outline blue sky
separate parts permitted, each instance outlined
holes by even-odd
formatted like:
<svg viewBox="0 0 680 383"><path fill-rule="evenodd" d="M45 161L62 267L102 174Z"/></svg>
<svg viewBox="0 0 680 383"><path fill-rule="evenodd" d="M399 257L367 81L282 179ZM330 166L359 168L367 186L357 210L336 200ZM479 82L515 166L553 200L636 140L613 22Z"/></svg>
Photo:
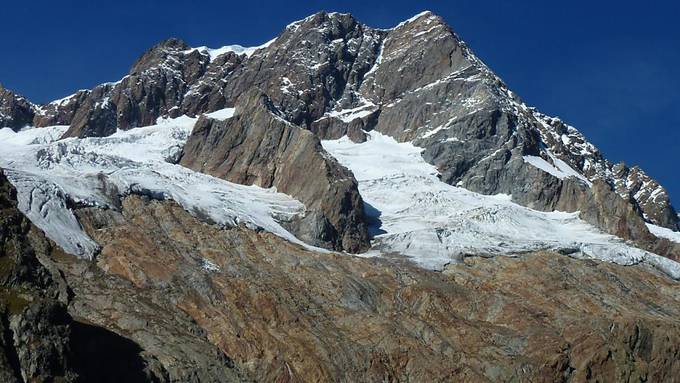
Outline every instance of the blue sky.
<svg viewBox="0 0 680 383"><path fill-rule="evenodd" d="M0 35L0 82L36 102L45 102L100 83L120 79L143 50L168 37L180 37L192 45L222 46L228 44L257 45L274 37L289 23L320 10L349 12L370 26L389 27L427 8L444 17L452 27L497 74L528 103L577 127L613 161L640 165L669 189L676 207L680 207L680 32L677 26L680 3L671 1L650 2L573 0L568 2L527 1L319 1L294 2L272 1L122 1L12 1L3 3L3 31Z"/></svg>

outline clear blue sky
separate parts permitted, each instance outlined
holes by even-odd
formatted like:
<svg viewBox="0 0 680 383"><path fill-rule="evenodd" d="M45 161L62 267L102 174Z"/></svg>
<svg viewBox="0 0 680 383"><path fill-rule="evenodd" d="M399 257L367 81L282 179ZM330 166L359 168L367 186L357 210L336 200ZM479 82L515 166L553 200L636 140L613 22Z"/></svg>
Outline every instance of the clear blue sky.
<svg viewBox="0 0 680 383"><path fill-rule="evenodd" d="M288 23L320 10L349 12L371 27L390 27L426 8L443 16L480 57L528 103L551 115L557 115L579 129L613 161L640 165L670 190L676 208L680 208L680 33L677 19L680 14L680 4L674 1L639 2L635 1L472 1L357 1L144 1L62 1L5 1L2 6L0 82L37 102L45 102L100 83L119 79L142 52L157 42L169 37L180 37L192 45L222 46L228 44L256 45L271 39Z"/></svg>

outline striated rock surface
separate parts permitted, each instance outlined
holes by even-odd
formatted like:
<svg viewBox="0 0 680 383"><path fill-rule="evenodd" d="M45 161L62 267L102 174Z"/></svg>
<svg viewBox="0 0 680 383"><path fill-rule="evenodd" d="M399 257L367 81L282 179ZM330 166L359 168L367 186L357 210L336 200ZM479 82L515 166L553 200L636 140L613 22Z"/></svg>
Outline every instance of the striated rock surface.
<svg viewBox="0 0 680 383"><path fill-rule="evenodd" d="M269 233L238 227L224 229L199 221L175 203L133 195L121 200L120 209L79 208L75 212L84 228L103 247L95 263L76 258L53 247L15 210L11 186L3 180L0 184L2 259L22 254L21 266L9 274L4 260L2 294L4 336L0 348L0 376L6 381L87 381L230 382L253 381L561 381L671 381L680 375L680 294L675 281L642 266L625 267L549 253L531 253L515 257L469 258L440 272L426 271L398 258L366 258L311 252Z"/></svg>
<svg viewBox="0 0 680 383"><path fill-rule="evenodd" d="M173 312L173 331L186 330L188 339L182 339L182 346L203 363L191 362L192 358L176 351L174 360L159 360L156 354L143 349L138 343L120 334L122 329L112 326L99 326L67 306L75 304L71 282L55 265L55 255L68 261L61 267L77 267L84 274L70 277L88 280L88 276L95 277L87 262L71 262L72 258L51 245L39 231L18 211L15 190L0 172L0 334L0 379L4 382L121 382L169 382L173 381L196 382L221 382L242 381L228 358L205 341L201 344L200 335L192 335L191 328L181 328L182 321ZM78 295L78 299L93 299L116 294L115 286L120 280L107 286L108 278L98 278L97 284L106 286L107 290L90 289L83 295ZM125 306L139 316L142 296L126 301ZM126 315L120 308L101 300L104 305L100 309L115 316ZM164 340L170 333L166 332L156 338L157 347L173 351L171 343ZM153 317L162 317L162 311L154 306ZM134 315L127 315L123 320L134 321Z"/></svg>
<svg viewBox="0 0 680 383"><path fill-rule="evenodd" d="M307 209L306 216L294 224L292 230L298 237L308 243L332 249L359 252L368 248L368 235L363 213L363 203L357 188L357 183L350 171L342 166L321 147L318 137L310 132L292 124L283 118L267 96L258 91L251 91L243 96L236 105L235 116L223 121L202 117L198 121L186 144L180 164L195 170L210 174L237 183L249 185L253 184L266 188L274 187L279 191L290 195L304 203Z"/></svg>
<svg viewBox="0 0 680 383"><path fill-rule="evenodd" d="M118 283L121 299L123 290L169 300L163 310L176 310L191 317L213 343L229 355L254 381L593 381L673 381L680 370L677 356L680 339L680 298L676 282L639 266L625 267L599 262L578 260L550 253L532 253L513 258L467 258L464 264L449 265L442 274L417 268L400 259L370 259L308 252L273 235L240 228L222 230L198 221L172 202L149 201L135 196L125 199L121 213L87 208L78 212L86 229L104 247L96 265L111 278L131 281L130 285ZM100 324L116 314L97 308L96 299L76 307L85 315L97 315ZM75 283L76 301L92 289Z"/></svg>

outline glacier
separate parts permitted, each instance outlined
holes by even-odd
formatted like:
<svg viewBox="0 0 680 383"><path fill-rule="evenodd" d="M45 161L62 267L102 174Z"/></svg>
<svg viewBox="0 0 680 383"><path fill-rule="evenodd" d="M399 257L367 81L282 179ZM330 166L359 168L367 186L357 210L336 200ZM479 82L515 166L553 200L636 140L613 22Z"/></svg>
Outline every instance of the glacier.
<svg viewBox="0 0 680 383"><path fill-rule="evenodd" d="M370 231L373 236L372 249L367 256L386 254L402 254L427 269L442 269L447 263L460 262L466 256L487 256L510 255L539 250L553 250L573 257L596 259L626 265L643 263L653 266L675 279L680 279L680 264L668 259L632 246L617 237L604 233L578 218L578 213L535 211L512 202L509 195L486 196L439 181L437 169L421 157L423 149L408 142L400 143L388 136L374 131L367 132L368 140L363 143L354 143L348 137L321 141L324 148L355 174L373 226Z"/></svg>
<svg viewBox="0 0 680 383"><path fill-rule="evenodd" d="M291 197L271 189L235 184L176 165L183 147L197 119L184 116L174 119L160 118L156 125L117 132L109 137L80 139L76 138L58 139L69 127L65 126L26 129L16 133L9 129L0 129L0 164L10 181L17 189L19 209L51 239L67 252L85 258L93 258L99 249L97 244L84 232L73 213L72 206L95 206L103 208L115 208L120 196L136 193L160 199L172 199L193 214L221 225L235 226L240 224L274 233L292 242L321 251L305 244L282 227L280 223L305 213L305 205ZM210 114L218 118L230 118L234 109L226 109Z"/></svg>
<svg viewBox="0 0 680 383"><path fill-rule="evenodd" d="M69 126L30 128L15 132L10 129L0 129L0 165L18 192L19 209L51 239L67 252L85 258L94 258L100 249L81 227L73 211L74 205L117 209L121 195L142 194L152 198L173 200L199 218L224 226L244 225L250 228L266 230L314 251L328 251L305 244L284 228L285 222L305 214L305 204L275 190L236 184L188 169L176 164L197 119L182 116L177 118L159 118L155 125L117 132L109 137L59 139ZM550 250L574 257L596 259L624 265L645 264L655 267L675 279L680 279L680 264L635 247L580 220L577 213L536 211L513 203L508 195L486 196L440 182L436 168L425 162L421 155L422 149L408 142L400 143L388 136L372 130L365 143L354 143L348 137L322 141L323 148L355 174L371 225L372 249L362 256L379 256L404 255L424 268L439 270L449 263L462 261L465 256L511 256L531 251ZM227 119L234 115L234 109L227 108L207 114L210 118ZM656 234L677 241L677 236L649 227Z"/></svg>

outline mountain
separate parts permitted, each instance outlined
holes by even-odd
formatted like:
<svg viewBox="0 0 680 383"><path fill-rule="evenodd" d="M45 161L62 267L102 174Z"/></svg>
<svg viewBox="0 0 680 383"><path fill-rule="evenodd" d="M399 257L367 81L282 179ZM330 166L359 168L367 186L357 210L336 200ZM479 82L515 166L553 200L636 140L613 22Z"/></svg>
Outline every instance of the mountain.
<svg viewBox="0 0 680 383"><path fill-rule="evenodd" d="M490 71L440 18L426 11L390 30L376 30L361 24L350 15L322 12L290 25L273 41L242 54L229 50L193 49L179 40L170 39L147 51L120 82L102 85L41 107L34 120L36 126L71 125L65 136L106 136L120 129L151 125L161 116L195 115L235 106L238 97L255 87L267 95L290 122L312 131L322 138L338 138L348 132L361 136L361 130L375 130L425 148L424 159L438 167L443 181L485 194L507 193L522 205L542 210L579 211L590 197L588 185L598 179L604 181L648 222L678 231L678 220L665 189L638 168L611 163L575 129L557 119L546 116L527 106ZM639 219L622 230L613 223L602 229L634 240L648 235ZM594 217L583 218L602 227L601 211Z"/></svg>
<svg viewBox="0 0 680 383"><path fill-rule="evenodd" d="M525 104L483 63L440 17L426 11L388 30L367 27L348 14L320 12L288 25L276 38L258 47L193 48L178 39L169 39L144 52L125 77L41 106L0 87L0 159L3 211L2 258L9 265L2 295L4 368L8 381L44 380L56 376L68 381L110 379L140 381L300 381L565 380L670 380L680 372L677 281L680 277L680 226L666 190L639 168L610 163L578 130ZM126 370L101 360L113 360L132 367Z"/></svg>

